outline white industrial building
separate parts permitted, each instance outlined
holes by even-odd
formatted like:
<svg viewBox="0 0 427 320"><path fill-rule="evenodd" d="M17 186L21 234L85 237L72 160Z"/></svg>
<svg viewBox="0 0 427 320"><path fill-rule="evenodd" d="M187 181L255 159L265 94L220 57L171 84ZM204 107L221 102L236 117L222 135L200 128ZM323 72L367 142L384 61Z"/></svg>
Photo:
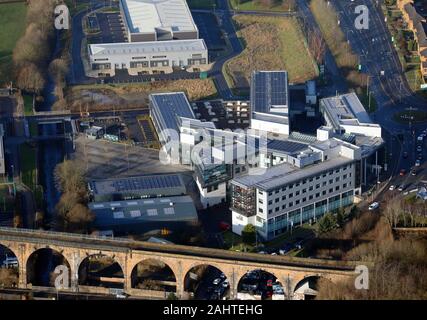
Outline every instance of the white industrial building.
<svg viewBox="0 0 427 320"><path fill-rule="evenodd" d="M120 9L129 42L155 41L170 40L175 40L198 39L199 33L188 6L186 0L120 0Z"/></svg>
<svg viewBox="0 0 427 320"><path fill-rule="evenodd" d="M108 75L113 76L116 69L127 69L130 74L163 72L167 73L172 72L174 67L186 68L203 66L209 63L207 46L204 40L199 38L199 33L187 4L185 0L120 0L120 10L123 21L128 42L112 43L88 44L88 51L91 73L99 76Z"/></svg>
<svg viewBox="0 0 427 320"><path fill-rule="evenodd" d="M142 71L146 69L160 69L165 68L194 66L207 64L208 60L208 54L206 45L203 39L196 39L192 40L188 40L152 42L112 43L104 44L93 44L89 45L89 54L92 70L106 71L120 69L134 69Z"/></svg>

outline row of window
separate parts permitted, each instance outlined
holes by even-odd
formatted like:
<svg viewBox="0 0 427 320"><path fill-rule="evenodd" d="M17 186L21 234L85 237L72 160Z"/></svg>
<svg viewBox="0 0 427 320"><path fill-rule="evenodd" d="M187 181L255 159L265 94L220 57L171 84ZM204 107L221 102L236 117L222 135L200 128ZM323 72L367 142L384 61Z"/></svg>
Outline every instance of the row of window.
<svg viewBox="0 0 427 320"><path fill-rule="evenodd" d="M294 205L297 206L302 203L312 200L316 197L316 199L322 196L336 192L340 190L340 186L339 185L334 188L330 188L328 191L324 190L321 192L317 192L314 196L313 194L308 196L309 197L303 197L302 199L298 199L294 201L291 201L287 204L283 204L282 206L278 206L274 208L274 212L279 212L280 209L284 210L288 208L292 208ZM342 186L343 189L348 188L346 187L351 186L351 182L347 183L344 183ZM271 214L273 213L273 209L269 209L267 214ZM259 208L258 212L262 213L264 212L263 208ZM276 198L274 203L278 203L280 200L280 198ZM286 200L286 196L282 196L282 200ZM268 203L270 205L273 203L271 199ZM258 202L262 204L262 200Z"/></svg>
<svg viewBox="0 0 427 320"><path fill-rule="evenodd" d="M300 185L304 185L308 182L312 182L315 180L319 180L328 176L329 175L333 175L335 171L335 173L339 174L342 169L343 172L352 167L351 163L350 165L343 166L341 169L332 170L324 173L315 177L308 178L296 183L291 183L268 193L269 196L273 195L273 193L277 194L281 191L284 192L284 191L293 189L295 187L299 187ZM347 179L347 177L351 177L351 173L349 173L348 176L345 174L343 175L343 179ZM259 191L260 195L262 195L264 191L260 190ZM333 184L333 180L329 180L331 184L332 182ZM338 179L337 182L339 181ZM325 181L324 184L326 183Z"/></svg>

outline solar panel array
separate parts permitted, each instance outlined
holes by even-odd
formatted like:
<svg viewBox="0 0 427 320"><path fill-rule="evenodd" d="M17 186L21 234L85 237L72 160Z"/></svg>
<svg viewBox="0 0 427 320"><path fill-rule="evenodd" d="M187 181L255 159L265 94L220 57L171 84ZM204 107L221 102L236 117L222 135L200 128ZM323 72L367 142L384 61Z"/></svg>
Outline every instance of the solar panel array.
<svg viewBox="0 0 427 320"><path fill-rule="evenodd" d="M184 187L179 175L157 175L155 176L150 176L132 177L128 178L118 179L103 181L94 181L90 182L90 188L94 194L103 194L133 192L138 192L145 191L153 189L165 189L180 188Z"/></svg>
<svg viewBox="0 0 427 320"><path fill-rule="evenodd" d="M267 146L268 150L274 150L284 152L290 154L292 154L305 149L307 148L307 145L301 143L289 141L279 140L272 140L268 142Z"/></svg>
<svg viewBox="0 0 427 320"><path fill-rule="evenodd" d="M132 178L113 181L113 185L117 192L136 191L140 190L155 189L172 188L181 186L181 181L177 175L171 175L173 176L167 175L169 176L160 176L138 177Z"/></svg>
<svg viewBox="0 0 427 320"><path fill-rule="evenodd" d="M286 71L257 71L252 74L251 97L251 104L253 111L266 113L270 112L271 106L278 105L287 106L288 102L288 79Z"/></svg>
<svg viewBox="0 0 427 320"><path fill-rule="evenodd" d="M171 94L153 94L149 96L152 102L152 110L155 114L160 126L161 126L160 130L172 129L179 133L178 121L178 117L183 117L193 119L195 119L195 116L189 103L184 93L175 93Z"/></svg>

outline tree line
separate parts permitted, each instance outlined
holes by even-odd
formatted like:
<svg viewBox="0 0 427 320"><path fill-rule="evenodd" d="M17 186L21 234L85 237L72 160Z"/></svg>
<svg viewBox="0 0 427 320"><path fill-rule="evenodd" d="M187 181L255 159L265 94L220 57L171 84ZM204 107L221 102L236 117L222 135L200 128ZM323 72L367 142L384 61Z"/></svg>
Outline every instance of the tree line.
<svg viewBox="0 0 427 320"><path fill-rule="evenodd" d="M28 6L26 21L26 29L24 34L18 41L13 52L14 74L16 84L19 88L39 95L46 85L48 75L51 75L56 85L55 95L61 100L63 100L63 95L62 91L65 86L65 76L68 71L68 57L63 55L50 62L54 45L55 34L54 23L54 7L62 1L56 0L27 0Z"/></svg>

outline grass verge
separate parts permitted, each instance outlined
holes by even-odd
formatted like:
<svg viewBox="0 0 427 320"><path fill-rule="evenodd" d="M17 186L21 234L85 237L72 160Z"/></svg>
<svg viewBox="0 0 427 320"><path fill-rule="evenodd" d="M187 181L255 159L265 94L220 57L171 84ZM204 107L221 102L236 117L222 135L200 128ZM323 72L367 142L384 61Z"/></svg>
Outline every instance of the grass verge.
<svg viewBox="0 0 427 320"><path fill-rule="evenodd" d="M232 84L232 88L242 93L247 93L249 86L250 76L253 70L287 70L289 74L290 83L301 83L316 77L317 73L314 61L303 39L303 34L296 19L292 18L256 16L246 16L238 16L234 18L238 31L238 36L242 39L245 49L240 55L228 61L224 69L226 76Z"/></svg>
<svg viewBox="0 0 427 320"><path fill-rule="evenodd" d="M265 5L257 1L248 0L240 4L241 0L229 0L231 6L234 10L247 11L269 11L273 12L294 11L295 7L293 0L289 0L273 1L273 5Z"/></svg>

